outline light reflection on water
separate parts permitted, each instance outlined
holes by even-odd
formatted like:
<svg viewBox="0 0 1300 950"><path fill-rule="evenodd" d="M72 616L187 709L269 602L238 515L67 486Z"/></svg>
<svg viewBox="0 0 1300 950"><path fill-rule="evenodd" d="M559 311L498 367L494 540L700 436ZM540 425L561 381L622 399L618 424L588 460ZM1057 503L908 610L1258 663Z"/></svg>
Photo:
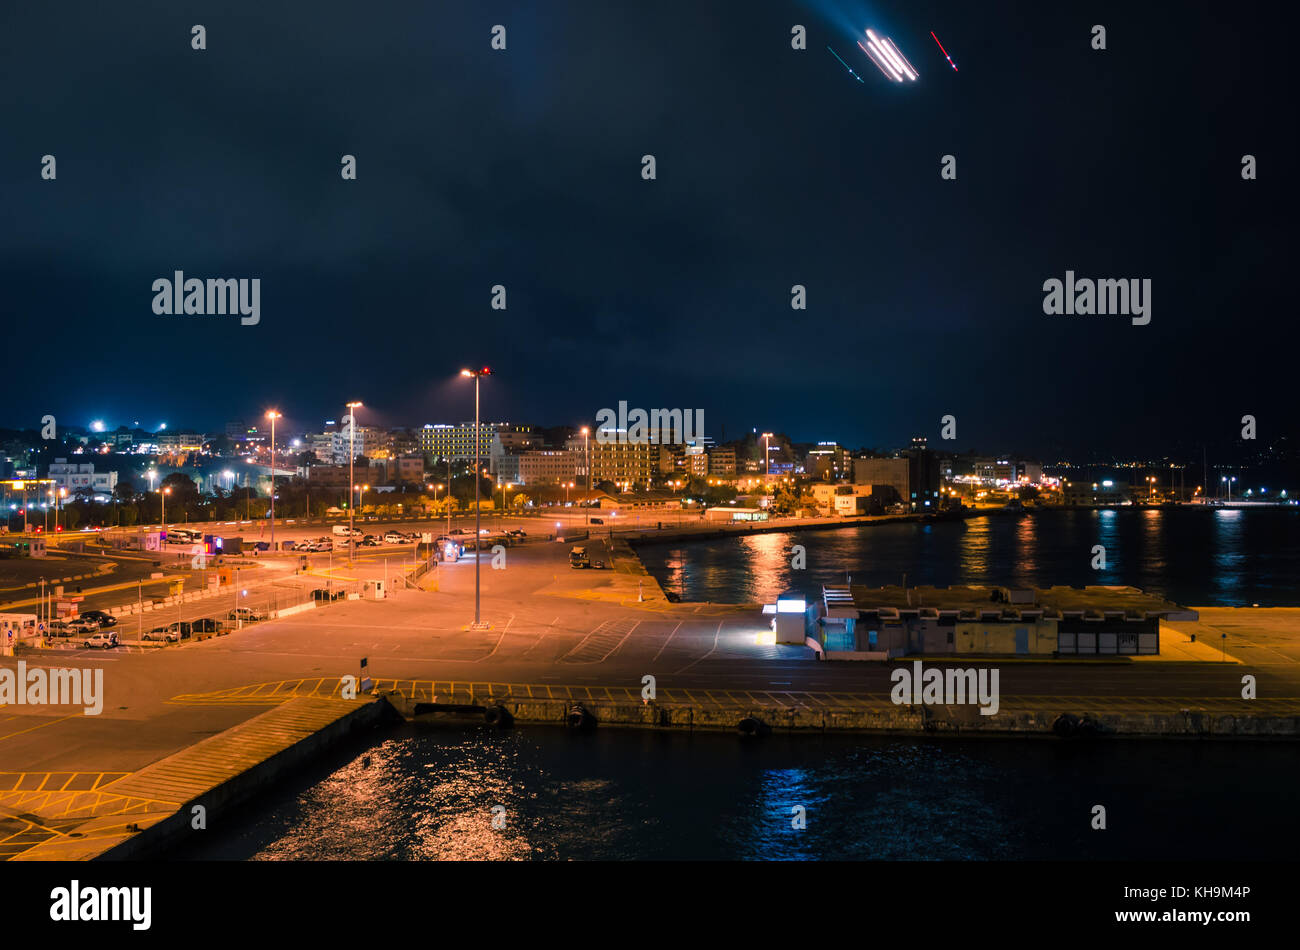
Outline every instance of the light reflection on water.
<svg viewBox="0 0 1300 950"><path fill-rule="evenodd" d="M1127 742L1074 743L1051 740L973 740L872 736L771 736L759 743L724 734L672 734L606 729L585 737L538 727L498 733L479 727L433 727L419 723L403 727L365 752L350 754L298 790L283 792L235 820L223 819L219 835L206 834L182 858L285 860L575 860L597 859L926 860L1277 857L1300 830L1289 792L1294 776L1293 750L1287 743ZM1114 829L1103 836L1090 830L1091 806L1106 802ZM505 828L492 828L494 805L505 806ZM806 828L792 828L793 807L805 808ZM1241 768L1249 768L1252 783L1238 782Z"/></svg>
<svg viewBox="0 0 1300 950"><path fill-rule="evenodd" d="M737 603L771 603L779 592L794 589L816 599L824 584L858 583L873 586L907 584L947 586L957 584L1032 586L1132 585L1189 605L1300 605L1295 578L1300 575L1300 511L1289 509L1209 510L1124 508L1095 510L1044 511L1022 516L994 515L958 522L887 524L831 530L772 533L637 547L643 563L666 587L686 600ZM791 561L795 544L806 549L806 570L792 570ZM1096 545L1105 548L1105 568L1093 569Z"/></svg>

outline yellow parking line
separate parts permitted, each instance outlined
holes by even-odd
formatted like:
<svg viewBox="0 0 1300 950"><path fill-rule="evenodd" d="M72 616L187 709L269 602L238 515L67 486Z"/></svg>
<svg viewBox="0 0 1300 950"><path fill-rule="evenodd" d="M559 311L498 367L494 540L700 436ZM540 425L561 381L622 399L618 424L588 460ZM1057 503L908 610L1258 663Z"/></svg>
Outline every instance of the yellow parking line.
<svg viewBox="0 0 1300 950"><path fill-rule="evenodd" d="M73 718L79 714L73 714L42 723L19 731L0 736L0 741L11 738Z"/></svg>

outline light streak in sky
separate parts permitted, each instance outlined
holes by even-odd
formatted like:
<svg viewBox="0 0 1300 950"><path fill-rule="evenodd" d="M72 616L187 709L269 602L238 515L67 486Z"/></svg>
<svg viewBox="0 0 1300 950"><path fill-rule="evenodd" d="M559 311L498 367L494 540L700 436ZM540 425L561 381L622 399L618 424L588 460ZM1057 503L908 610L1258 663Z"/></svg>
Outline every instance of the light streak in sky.
<svg viewBox="0 0 1300 950"><path fill-rule="evenodd" d="M827 48L832 54L848 71L854 78L861 83L864 82L861 78L833 49L828 46Z"/></svg>
<svg viewBox="0 0 1300 950"><path fill-rule="evenodd" d="M931 35L935 40L948 62L953 68L954 72L958 71L957 67L932 30Z"/></svg>
<svg viewBox="0 0 1300 950"><path fill-rule="evenodd" d="M857 44L887 77L895 82L914 81L919 78L919 74L889 37L878 37L871 28L866 30L867 42L865 46L860 40Z"/></svg>

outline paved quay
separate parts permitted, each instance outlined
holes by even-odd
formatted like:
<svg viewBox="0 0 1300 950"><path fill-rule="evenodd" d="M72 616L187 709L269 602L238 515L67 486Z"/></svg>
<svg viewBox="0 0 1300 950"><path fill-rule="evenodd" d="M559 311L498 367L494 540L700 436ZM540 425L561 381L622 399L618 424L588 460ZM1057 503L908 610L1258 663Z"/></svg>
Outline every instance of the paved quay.
<svg viewBox="0 0 1300 950"><path fill-rule="evenodd" d="M1000 671L1000 711L984 718L973 707L897 707L889 700L891 664L819 662L807 647L772 644L767 621L752 605L671 604L621 542L595 538L584 542L606 570L572 570L567 564L568 545L538 540L505 549L504 570L487 567L491 552L483 551L482 615L489 628L475 631L473 559L438 566L412 587L396 580L410 553L368 552L352 564L311 562L305 574L272 571L278 582L322 586L389 577L390 598L326 603L221 637L146 650L26 652L28 667L69 667L103 671L104 712L90 717L73 707L0 706L0 856L36 858L93 853L130 854L131 824L147 831L209 795L218 811L223 805L214 792L255 761L226 753L262 728L266 760L303 743L313 721L276 725L275 715L349 716L352 708L391 705L406 714L441 715L439 707L500 705L518 722L561 722L580 703L602 724L735 730L748 717L774 729L874 729L931 733L983 731L1048 732L1061 714L1089 717L1123 735L1293 734L1300 719L1300 610L1201 608L1199 623L1167 625L1163 656L1068 662L962 658L962 665L994 664ZM365 657L376 695L345 701L341 678L359 674ZM1257 677L1258 700L1241 699L1243 674ZM655 677L654 701L642 698L646 675Z"/></svg>
<svg viewBox="0 0 1300 950"><path fill-rule="evenodd" d="M12 776L0 775L0 787L13 786L0 797L0 858L15 860L76 860L139 857L205 825L210 814L237 806L290 770L302 766L337 737L382 720L381 703L365 696L351 700L335 697L292 697L262 714L131 773L101 774L88 783L78 773L28 773Z"/></svg>

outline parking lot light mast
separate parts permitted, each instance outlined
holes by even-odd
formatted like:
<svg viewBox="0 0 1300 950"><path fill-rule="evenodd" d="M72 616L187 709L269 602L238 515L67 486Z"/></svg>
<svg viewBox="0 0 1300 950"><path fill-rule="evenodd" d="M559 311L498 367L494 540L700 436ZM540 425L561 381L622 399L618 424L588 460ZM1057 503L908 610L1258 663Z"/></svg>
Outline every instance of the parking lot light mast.
<svg viewBox="0 0 1300 950"><path fill-rule="evenodd" d="M354 543L353 537L354 527L354 497L356 490L356 485L354 477L354 462L355 458L354 445L355 421L355 410L364 406L360 401L354 401L346 404L348 411L347 421L349 436L349 482L350 488L349 505L348 564L352 565L352 555Z"/></svg>
<svg viewBox="0 0 1300 950"><path fill-rule="evenodd" d="M481 619L481 593L480 570L481 540L481 516L480 497L481 485L480 456L480 378L491 374L490 369L486 366L476 371L464 369L460 372L462 377L473 378L475 383L475 427L474 434L475 456L474 474L475 486L475 618L471 629L484 629Z"/></svg>
<svg viewBox="0 0 1300 950"><path fill-rule="evenodd" d="M589 428L584 426L581 430L584 440L584 465L586 472L586 486L587 496L584 504L585 522L589 528L589 520L590 516L589 507L591 499L590 497L592 489L592 476L590 463L589 440Z"/></svg>
<svg viewBox="0 0 1300 950"><path fill-rule="evenodd" d="M271 410L266 413L267 418L271 421L270 488L270 549L273 554L276 550L275 543L275 517L274 512L275 490L275 428L276 420L282 416L278 411Z"/></svg>
<svg viewBox="0 0 1300 950"><path fill-rule="evenodd" d="M171 489L168 485L167 487L160 487L160 515L161 525L164 530L166 525L165 518L165 498L167 494L170 494Z"/></svg>

